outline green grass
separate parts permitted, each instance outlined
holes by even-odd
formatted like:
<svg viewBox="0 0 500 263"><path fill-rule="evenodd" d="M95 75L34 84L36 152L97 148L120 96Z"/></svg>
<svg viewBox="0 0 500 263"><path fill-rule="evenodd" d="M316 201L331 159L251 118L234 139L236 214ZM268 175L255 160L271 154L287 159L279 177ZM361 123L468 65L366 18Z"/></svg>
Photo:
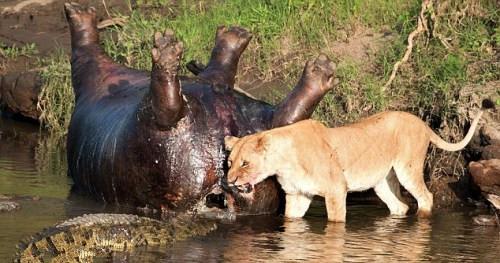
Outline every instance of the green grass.
<svg viewBox="0 0 500 263"><path fill-rule="evenodd" d="M331 126L338 126L344 123L352 122L367 114L367 112L377 112L385 108L387 103L387 99L381 91L382 80L369 73L363 71L363 66L357 62L353 61L345 61L338 64L337 75L340 81L339 85L331 92L326 95L315 112L313 118L319 119Z"/></svg>
<svg viewBox="0 0 500 263"><path fill-rule="evenodd" d="M69 57L60 50L58 50L49 58L42 59L38 62L43 68L41 75L44 85L42 90L38 98L38 107L41 111L40 121L47 129L57 136L64 137L67 132L67 128L69 124L74 105L74 95L71 84L71 72L70 68Z"/></svg>
<svg viewBox="0 0 500 263"><path fill-rule="evenodd" d="M126 14L112 14L128 18L124 27L109 27L103 35L102 43L107 53L114 59L131 67L148 70L151 66L150 51L154 32L169 28L174 30L185 46L183 62L196 59L206 63L210 55L217 25L239 25L251 31L254 37L240 63L240 75L265 81L276 80L291 88L300 76L305 61L314 58L322 51L338 62L338 76L342 83L326 96L313 116L331 125L346 123L381 110L392 109L404 110L416 113L423 117L445 119L455 117L458 91L467 83L479 83L500 79L499 63L495 57L500 42L499 13L494 0L482 0L478 6L469 9L472 13L456 18L456 10L462 10L464 3L454 2L440 14L440 23L436 30L450 40L451 48L447 50L436 37L427 41L423 34L417 38L413 52L408 62L402 66L388 92L382 93L380 89L388 78L395 62L400 59L405 50L407 36L415 28L421 1L348 0L280 1L276 0L258 1L177 1L174 6L163 0L137 0L138 8ZM64 131L67 126L72 106L69 102L72 98L67 58L58 55L53 58L44 60L44 64L49 66L44 73L48 89L42 96L45 125L58 132ZM356 27L369 28L376 32L380 29L389 29L396 35L395 39L384 44L369 64L334 58L330 46L339 39L339 31L351 36ZM276 94L270 101L278 101L286 94Z"/></svg>
<svg viewBox="0 0 500 263"><path fill-rule="evenodd" d="M256 65L256 70L264 75L269 76L278 62L284 60L280 55L280 50L288 48L292 58L300 57L299 61L303 62L306 58L317 55L318 50L329 51L324 50L328 43L336 39L337 30L346 27L352 23L363 23L369 26L378 26L395 21L399 13L405 9L407 1L398 0L391 4L386 1L317 1L276 0L262 1L254 1L234 0L200 4L189 1L182 1L178 4L177 11L169 16L158 13L154 13L147 15L139 10L131 13L129 17L129 22L122 28L111 29L117 33L117 40L105 40L104 44L108 53L114 58L121 61L130 66L143 69L150 69L150 59L151 37L155 31L162 31L166 28L172 28L185 45L184 60L198 59L207 62L213 44L216 27L220 25L237 25L247 28L255 35L244 59L244 63L251 65ZM291 43L290 47L282 47L285 40Z"/></svg>
<svg viewBox="0 0 500 263"><path fill-rule="evenodd" d="M25 45L18 47L14 45L15 46L8 46L0 42L0 56L2 56L8 59L15 59L19 57L20 56L26 56L30 57L35 55L38 54L37 46L33 43L29 43Z"/></svg>

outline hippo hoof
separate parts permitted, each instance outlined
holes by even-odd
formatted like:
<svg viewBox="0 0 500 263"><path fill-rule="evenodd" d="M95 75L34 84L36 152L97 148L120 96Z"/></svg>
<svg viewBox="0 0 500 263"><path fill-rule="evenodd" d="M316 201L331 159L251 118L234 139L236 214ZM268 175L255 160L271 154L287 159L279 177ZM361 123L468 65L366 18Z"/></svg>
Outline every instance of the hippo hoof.
<svg viewBox="0 0 500 263"><path fill-rule="evenodd" d="M182 54L183 50L183 46L182 42L177 41L172 30L167 29L164 33L156 32L154 36L154 47L152 50L152 57L154 66L168 73L175 74L179 67Z"/></svg>
<svg viewBox="0 0 500 263"><path fill-rule="evenodd" d="M72 2L70 3L64 3L65 13L68 21L74 26L78 26L91 25L95 23L96 11L94 7L85 8L77 3Z"/></svg>
<svg viewBox="0 0 500 263"><path fill-rule="evenodd" d="M216 43L223 45L230 49L235 50L239 52L243 52L243 51L251 40L252 36L246 29L240 27L236 27L232 26L228 28L224 26L219 26L217 30Z"/></svg>
<svg viewBox="0 0 500 263"><path fill-rule="evenodd" d="M336 64L329 59L325 54L321 54L313 61L309 61L306 65L305 73L306 73L305 77L307 82L318 83L321 90L326 91L332 89L334 85L338 83L338 79L333 78L335 77Z"/></svg>

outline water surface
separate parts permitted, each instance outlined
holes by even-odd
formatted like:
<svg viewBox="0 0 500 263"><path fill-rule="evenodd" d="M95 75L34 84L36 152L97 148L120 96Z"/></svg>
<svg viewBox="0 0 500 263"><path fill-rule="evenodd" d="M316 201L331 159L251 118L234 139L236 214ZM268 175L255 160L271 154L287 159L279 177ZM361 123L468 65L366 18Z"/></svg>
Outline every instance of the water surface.
<svg viewBox="0 0 500 263"><path fill-rule="evenodd" d="M431 219L419 219L414 216L396 218L388 216L388 210L381 205L349 204L346 224L335 224L326 222L324 203L316 200L304 219L290 220L275 216L241 217L235 222L220 223L218 230L206 236L179 242L168 248L140 248L132 252L112 254L112 259L103 257L102 261L129 262L214 262L276 261L293 262L299 261L322 262L388 262L411 261L453 261L496 262L500 256L500 237L498 228L475 226L470 218L478 212L467 208L460 211L436 211ZM66 174L65 152L61 147L56 147L46 135L40 133L37 126L0 119L0 194L17 196L22 209L8 213L0 213L0 262L10 261L15 251L15 246L19 240L65 219L91 212L100 212L110 210L101 204L70 194L71 181Z"/></svg>

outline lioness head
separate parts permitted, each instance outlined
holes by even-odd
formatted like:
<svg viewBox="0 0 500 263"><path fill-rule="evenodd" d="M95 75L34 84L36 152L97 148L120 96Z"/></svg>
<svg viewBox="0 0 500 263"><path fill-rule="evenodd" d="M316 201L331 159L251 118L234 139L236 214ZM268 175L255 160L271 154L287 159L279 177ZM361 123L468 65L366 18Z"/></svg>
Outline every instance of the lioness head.
<svg viewBox="0 0 500 263"><path fill-rule="evenodd" d="M228 175L228 182L230 186L236 186L238 189L247 188L246 190L242 190L248 192L252 190L254 185L275 174L275 170L272 164L272 154L269 150L270 142L266 135L262 134L256 134L240 138L229 136L225 137L225 142L226 150L231 151L228 161L229 170Z"/></svg>

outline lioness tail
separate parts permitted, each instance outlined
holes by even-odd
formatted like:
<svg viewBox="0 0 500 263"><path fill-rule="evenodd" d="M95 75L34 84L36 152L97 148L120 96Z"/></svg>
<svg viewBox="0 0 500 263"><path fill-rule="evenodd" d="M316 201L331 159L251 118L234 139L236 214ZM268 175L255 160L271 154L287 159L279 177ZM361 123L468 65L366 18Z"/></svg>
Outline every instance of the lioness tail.
<svg viewBox="0 0 500 263"><path fill-rule="evenodd" d="M479 120L483 113L483 111L480 111L476 117L474 119L466 135L463 140L457 143L449 143L445 141L441 138L429 128L428 129L428 130L430 134L430 141L439 148L448 151L457 151L462 149L469 143L472 138L475 131L478 125Z"/></svg>

